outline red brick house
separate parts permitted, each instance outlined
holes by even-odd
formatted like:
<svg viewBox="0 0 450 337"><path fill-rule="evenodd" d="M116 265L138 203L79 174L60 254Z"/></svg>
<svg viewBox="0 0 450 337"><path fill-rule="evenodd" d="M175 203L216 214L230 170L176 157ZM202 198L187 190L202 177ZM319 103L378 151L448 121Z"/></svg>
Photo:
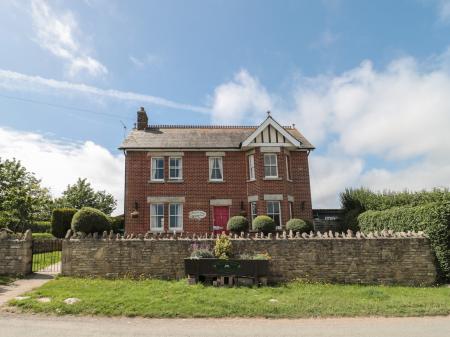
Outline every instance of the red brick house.
<svg viewBox="0 0 450 337"><path fill-rule="evenodd" d="M260 126L198 126L176 125L148 125L148 117L143 107L138 111L136 126L120 147L125 152L125 229L127 233L163 232L183 231L190 233L201 233L226 230L226 224L230 216L239 215L247 216L250 220L258 215L265 214L272 216L281 229L291 217L312 219L312 213L308 156L313 147L295 127L283 127L269 115Z"/></svg>

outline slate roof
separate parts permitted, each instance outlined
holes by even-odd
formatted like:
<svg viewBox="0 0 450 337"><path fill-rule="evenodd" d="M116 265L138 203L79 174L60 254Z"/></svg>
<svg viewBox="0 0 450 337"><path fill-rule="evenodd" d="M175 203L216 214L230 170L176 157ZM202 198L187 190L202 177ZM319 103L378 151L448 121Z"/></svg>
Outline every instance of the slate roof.
<svg viewBox="0 0 450 337"><path fill-rule="evenodd" d="M119 149L177 149L181 148L188 149L202 148L203 149L226 148L232 148L239 149L242 142L252 134L259 126L213 126L209 125L201 126L173 125L149 125L146 130L141 130L133 129L123 142ZM310 149L314 149L314 146L296 129L292 127L284 127L292 136L301 142L301 148Z"/></svg>

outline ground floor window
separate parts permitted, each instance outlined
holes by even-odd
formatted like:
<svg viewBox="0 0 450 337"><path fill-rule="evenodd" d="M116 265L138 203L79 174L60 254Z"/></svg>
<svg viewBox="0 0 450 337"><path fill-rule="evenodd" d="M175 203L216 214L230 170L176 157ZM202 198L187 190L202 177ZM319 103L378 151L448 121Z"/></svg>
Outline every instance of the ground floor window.
<svg viewBox="0 0 450 337"><path fill-rule="evenodd" d="M150 207L150 224L151 230L158 231L163 231L164 229L164 204L151 204Z"/></svg>
<svg viewBox="0 0 450 337"><path fill-rule="evenodd" d="M169 204L169 230L181 230L183 227L183 205L178 203L173 203L175 204Z"/></svg>
<svg viewBox="0 0 450 337"><path fill-rule="evenodd" d="M267 215L273 219L277 227L277 229L281 229L281 217L280 202L278 201L268 201L267 204Z"/></svg>
<svg viewBox="0 0 450 337"><path fill-rule="evenodd" d="M257 216L257 203L255 202L251 202L250 205L251 222L252 224L253 222L253 221Z"/></svg>

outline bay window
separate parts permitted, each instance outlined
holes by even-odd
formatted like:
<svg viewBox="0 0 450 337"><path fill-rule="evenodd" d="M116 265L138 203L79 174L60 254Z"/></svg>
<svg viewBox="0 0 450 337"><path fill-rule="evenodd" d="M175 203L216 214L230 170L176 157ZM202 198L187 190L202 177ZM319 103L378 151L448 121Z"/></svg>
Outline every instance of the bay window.
<svg viewBox="0 0 450 337"><path fill-rule="evenodd" d="M277 229L281 229L281 217L280 202L278 201L267 201L267 215L273 219L277 227Z"/></svg>
<svg viewBox="0 0 450 337"><path fill-rule="evenodd" d="M278 178L278 174L277 155L275 154L265 154L264 157L264 170L265 178Z"/></svg>

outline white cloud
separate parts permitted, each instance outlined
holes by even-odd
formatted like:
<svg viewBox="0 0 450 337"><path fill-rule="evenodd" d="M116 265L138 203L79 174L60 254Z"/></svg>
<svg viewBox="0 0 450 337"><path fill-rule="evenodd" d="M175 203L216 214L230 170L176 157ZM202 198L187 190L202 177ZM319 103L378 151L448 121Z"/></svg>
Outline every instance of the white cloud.
<svg viewBox="0 0 450 337"><path fill-rule="evenodd" d="M449 22L450 20L450 0L436 0L437 6L438 15L440 20L444 22Z"/></svg>
<svg viewBox="0 0 450 337"><path fill-rule="evenodd" d="M18 158L28 170L35 173L37 178L42 179L42 185L50 188L53 195L58 196L64 191L68 184L73 184L79 177L88 179L96 190L105 190L114 195L118 202L115 214L123 213L124 187L124 159L122 155L115 156L103 147L90 141L82 143L77 143L66 141L54 140L37 133L25 132L4 128L0 128L0 158L5 159Z"/></svg>
<svg viewBox="0 0 450 337"><path fill-rule="evenodd" d="M146 54L145 56L141 58L134 56L130 55L129 58L132 64L138 68L142 68L148 65L157 65L161 63L161 59L159 56L152 54Z"/></svg>
<svg viewBox="0 0 450 337"><path fill-rule="evenodd" d="M313 152L310 157L311 167L313 203L315 207L337 207L337 194L347 186L365 186L378 190L420 189L445 186L450 188L450 131L450 82L449 53L446 52L422 65L410 56L394 60L383 69L376 71L370 61L364 61L358 66L341 74L301 79L294 84L291 92L281 99L274 100L261 83L244 70L239 72L234 81L221 85L216 89L213 118L226 120L253 117L258 112L263 113L267 108L262 106L261 101L273 105L273 116L282 122L293 122L321 151L320 155ZM288 102L294 102L290 109L284 109Z"/></svg>
<svg viewBox="0 0 450 337"><path fill-rule="evenodd" d="M208 113L210 109L202 107L179 103L159 97L131 92L120 91L111 89L107 90L83 84L44 78L39 76L32 76L7 70L0 69L0 88L5 90L16 91L47 92L57 92L58 94L67 93L76 93L90 95L94 96L135 102L148 103L175 109L186 110L203 113Z"/></svg>
<svg viewBox="0 0 450 337"><path fill-rule="evenodd" d="M68 72L70 76L74 76L82 72L86 72L93 76L105 75L108 71L107 68L97 60L90 56L88 50L76 39L76 35L81 35L77 22L72 12L68 10L62 13L56 13L45 0L32 0L31 5L31 17L36 36L35 39L39 46L49 51L54 55L64 60L68 63Z"/></svg>
<svg viewBox="0 0 450 337"><path fill-rule="evenodd" d="M272 99L264 87L260 83L258 79L253 77L245 70L241 70L234 77L232 81L222 84L215 89L212 101L212 117L215 122L228 124L233 123L238 123L245 119L254 119L257 115L262 116L262 113L272 109L273 104Z"/></svg>

